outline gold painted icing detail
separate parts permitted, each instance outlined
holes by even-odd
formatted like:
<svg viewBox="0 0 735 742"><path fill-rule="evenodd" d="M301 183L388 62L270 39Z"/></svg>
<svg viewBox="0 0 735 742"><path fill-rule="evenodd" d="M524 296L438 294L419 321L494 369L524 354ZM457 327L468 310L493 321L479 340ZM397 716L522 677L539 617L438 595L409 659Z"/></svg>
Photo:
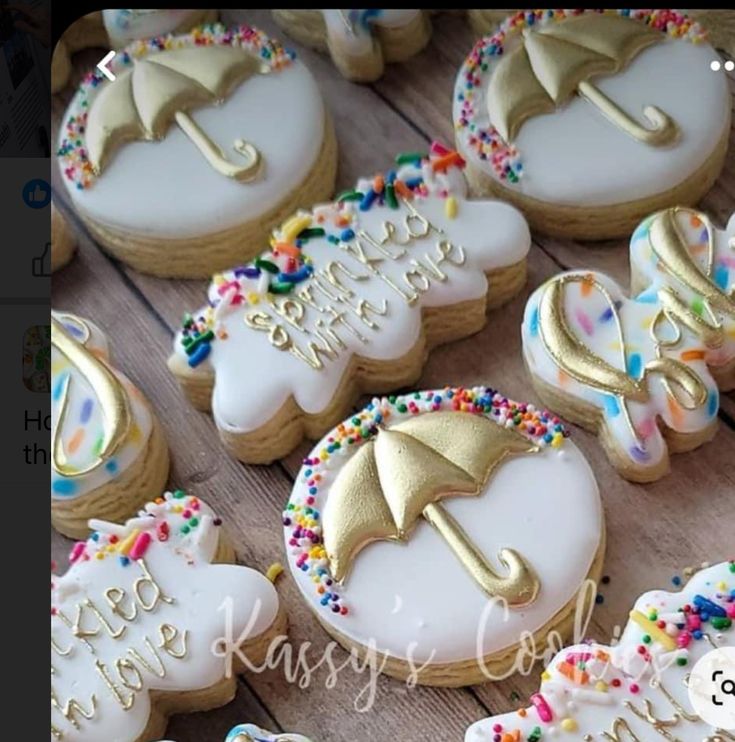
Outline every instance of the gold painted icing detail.
<svg viewBox="0 0 735 742"><path fill-rule="evenodd" d="M222 149L194 122L188 111L195 107L222 102L232 90L251 76L258 73L265 74L270 70L241 47L209 46L164 51L133 62L133 68L118 75L116 81L106 83L91 105L86 128L86 141L89 160L96 174L101 173L115 149L127 141L162 139L172 122L176 122L197 147L212 167L223 175L242 182L253 180L259 174L261 163L260 153L253 145L239 138L233 142L233 149L243 158L242 162L231 162Z"/></svg>
<svg viewBox="0 0 735 742"><path fill-rule="evenodd" d="M340 582L344 581L358 552L374 540L407 541L419 518L423 517L436 529L481 589L490 597L503 597L513 608L528 605L536 599L541 586L533 569L519 553L509 548L500 549L498 559L508 570L506 577L497 573L439 501L446 497L461 495L477 496L504 459L510 455L537 452L537 448L517 432L501 427L481 416L460 412L438 412L419 416L378 432L374 440L368 442L343 466L330 489L323 516L324 543L333 577Z"/></svg>
<svg viewBox="0 0 735 742"><path fill-rule="evenodd" d="M108 366L68 333L62 323L64 315L51 316L51 336L52 346L66 357L77 373L88 382L99 402L104 419L102 444L98 454L87 466L80 468L71 465L68 461L64 447L62 436L68 404L69 385L73 382L69 373L63 385L60 401L60 411L55 430L52 437L52 465L56 472L67 477L79 476L94 470L117 451L124 443L130 431L132 419L127 395L121 383ZM69 315L78 326L85 328L85 337L89 339L89 329L80 318Z"/></svg>
<svg viewBox="0 0 735 742"><path fill-rule="evenodd" d="M628 400L646 404L649 398L648 376L654 374L660 375L667 393L686 409L697 409L707 402L707 390L702 379L688 366L678 360L664 356L661 345L656 347L657 357L647 362L640 378L636 379L627 373L626 343L619 314L614 301L608 290L592 276L580 274L565 274L551 280L542 295L539 306L539 334L543 345L558 367L576 381L598 391L615 397L619 402L630 432L636 442L642 443L630 417L627 405ZM568 323L564 303L564 290L569 283L582 283L599 292L605 299L617 330L621 356L619 368L612 365L592 351L577 335ZM652 327L654 333L657 325L655 320Z"/></svg>
<svg viewBox="0 0 735 742"><path fill-rule="evenodd" d="M598 108L612 123L631 136L650 146L661 146L671 143L678 135L678 127L667 114L654 106L646 106L643 112L651 126L642 125L588 81L593 76L618 73L644 48L664 40L664 34L636 21L616 15L588 13L535 29L525 29L523 43L498 63L487 88L487 105L491 122L506 142L513 141L524 122L533 116L554 111L576 92Z"/></svg>

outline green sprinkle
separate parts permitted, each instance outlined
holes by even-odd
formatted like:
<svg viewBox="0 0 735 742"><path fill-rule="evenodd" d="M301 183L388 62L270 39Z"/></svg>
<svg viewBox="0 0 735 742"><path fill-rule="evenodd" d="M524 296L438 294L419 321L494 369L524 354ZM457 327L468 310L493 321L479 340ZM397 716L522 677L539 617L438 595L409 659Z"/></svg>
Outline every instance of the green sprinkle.
<svg viewBox="0 0 735 742"><path fill-rule="evenodd" d="M642 636L642 639L643 643L648 644L652 643L651 642L651 636L646 634Z"/></svg>
<svg viewBox="0 0 735 742"><path fill-rule="evenodd" d="M728 617L717 616L709 618L714 629L720 630L727 629L731 627L733 621Z"/></svg>
<svg viewBox="0 0 735 742"><path fill-rule="evenodd" d="M396 165L410 164L421 160L427 156L425 153L413 152L409 152L405 153L401 153L396 156L395 161Z"/></svg>
<svg viewBox="0 0 735 742"><path fill-rule="evenodd" d="M355 190L346 191L339 195L337 199L338 202L347 201L355 201L362 200L364 195L362 192Z"/></svg>
<svg viewBox="0 0 735 742"><path fill-rule="evenodd" d="M320 237L325 235L325 229L318 227L310 227L303 230L298 234L297 239L308 239L313 238Z"/></svg>
<svg viewBox="0 0 735 742"><path fill-rule="evenodd" d="M269 292L275 294L287 294L294 290L295 284L288 282L271 282L268 289Z"/></svg>
<svg viewBox="0 0 735 742"><path fill-rule="evenodd" d="M184 525L181 529L181 533L186 534L190 533L190 529L188 525Z"/></svg>
<svg viewBox="0 0 735 742"><path fill-rule="evenodd" d="M404 404L402 403L398 405L397 408L400 413L405 413L407 410L407 406Z"/></svg>
<svg viewBox="0 0 735 742"><path fill-rule="evenodd" d="M393 184L389 183L385 187L385 200L389 207L396 210L399 206L395 193L395 189Z"/></svg>
<svg viewBox="0 0 735 742"><path fill-rule="evenodd" d="M697 316L702 316L704 312L704 303L702 297L695 299L692 303L692 309Z"/></svg>
<svg viewBox="0 0 735 742"><path fill-rule="evenodd" d="M255 266L272 274L278 274L280 271L277 265L270 261L262 258L257 258L255 261Z"/></svg>
<svg viewBox="0 0 735 742"><path fill-rule="evenodd" d="M178 489L174 491L173 496L174 498L179 499L183 498L185 497L185 493L182 489Z"/></svg>
<svg viewBox="0 0 735 742"><path fill-rule="evenodd" d="M197 517L193 517L188 521L188 525L192 528L196 527L198 525L199 521Z"/></svg>
<svg viewBox="0 0 735 742"><path fill-rule="evenodd" d="M678 657L676 661L677 665L680 666L685 666L689 663L686 657Z"/></svg>

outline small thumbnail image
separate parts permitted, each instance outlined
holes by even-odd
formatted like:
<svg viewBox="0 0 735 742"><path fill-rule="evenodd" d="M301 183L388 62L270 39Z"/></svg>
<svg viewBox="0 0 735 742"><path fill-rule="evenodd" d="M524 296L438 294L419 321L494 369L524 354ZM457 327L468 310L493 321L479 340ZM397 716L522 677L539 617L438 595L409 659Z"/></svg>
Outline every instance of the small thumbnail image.
<svg viewBox="0 0 735 742"><path fill-rule="evenodd" d="M23 336L23 384L30 391L38 393L48 393L50 389L51 336L50 325L34 325L27 328Z"/></svg>

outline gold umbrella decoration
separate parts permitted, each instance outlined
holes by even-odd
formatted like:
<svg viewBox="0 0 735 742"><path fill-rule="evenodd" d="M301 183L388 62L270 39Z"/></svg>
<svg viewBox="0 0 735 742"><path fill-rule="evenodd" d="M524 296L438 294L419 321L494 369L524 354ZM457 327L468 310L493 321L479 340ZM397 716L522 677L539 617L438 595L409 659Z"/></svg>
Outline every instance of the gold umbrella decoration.
<svg viewBox="0 0 735 742"><path fill-rule="evenodd" d="M257 176L260 166L260 153L253 145L241 139L234 140L233 149L245 159L240 163L230 161L224 152L188 114L190 109L223 101L232 90L252 75L270 71L258 59L240 47L210 46L168 50L134 61L132 67L104 86L94 101L89 112L86 128L87 147L89 160L96 174L100 173L117 147L127 141L161 139L174 121L192 141L213 168L222 174L241 182L251 181Z"/></svg>
<svg viewBox="0 0 735 742"><path fill-rule="evenodd" d="M73 375L69 372L63 381L59 400L60 410L52 440L52 464L56 472L67 477L78 476L94 470L123 445L131 428L132 418L127 395L120 381L107 365L86 347L90 334L89 328L84 321L73 315L51 315L51 337L52 347L65 356L75 370L75 374L87 381L98 399L104 422L102 441L96 454L90 463L81 469L69 463L62 439L62 435L68 407L68 394ZM65 329L63 322L80 328L84 340L78 341Z"/></svg>
<svg viewBox="0 0 735 742"><path fill-rule="evenodd" d="M374 439L364 444L340 471L330 489L322 520L324 544L333 578L340 582L344 581L358 552L375 540L407 541L419 518L423 517L435 528L482 590L490 597L502 597L514 608L534 602L539 590L539 582L532 568L518 552L509 548L500 549L498 559L508 571L507 576L499 575L454 519L439 502L443 498L460 495L477 496L503 460L510 455L537 452L537 447L515 431L502 427L484 417L467 413L446 411L418 416L387 429L380 428Z"/></svg>
<svg viewBox="0 0 735 742"><path fill-rule="evenodd" d="M665 39L664 34L637 21L619 15L588 13L537 29L525 29L523 42L499 62L488 86L487 103L491 121L506 142L513 141L524 121L536 115L553 111L576 92L598 108L611 122L636 139L653 147L670 144L678 135L678 126L665 112L654 106L645 106L643 113L651 125L641 124L609 98L588 80L594 76L619 72L642 50Z"/></svg>

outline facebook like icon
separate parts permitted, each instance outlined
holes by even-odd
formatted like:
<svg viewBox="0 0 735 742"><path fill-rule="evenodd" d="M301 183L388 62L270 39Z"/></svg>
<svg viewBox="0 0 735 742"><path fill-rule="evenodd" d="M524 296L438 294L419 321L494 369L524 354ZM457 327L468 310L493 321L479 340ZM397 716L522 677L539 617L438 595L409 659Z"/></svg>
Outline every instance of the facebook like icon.
<svg viewBox="0 0 735 742"><path fill-rule="evenodd" d="M24 186L22 192L23 199L26 206L35 209L40 209L46 207L50 203L51 197L51 188L48 182L42 179L34 179L27 182Z"/></svg>

